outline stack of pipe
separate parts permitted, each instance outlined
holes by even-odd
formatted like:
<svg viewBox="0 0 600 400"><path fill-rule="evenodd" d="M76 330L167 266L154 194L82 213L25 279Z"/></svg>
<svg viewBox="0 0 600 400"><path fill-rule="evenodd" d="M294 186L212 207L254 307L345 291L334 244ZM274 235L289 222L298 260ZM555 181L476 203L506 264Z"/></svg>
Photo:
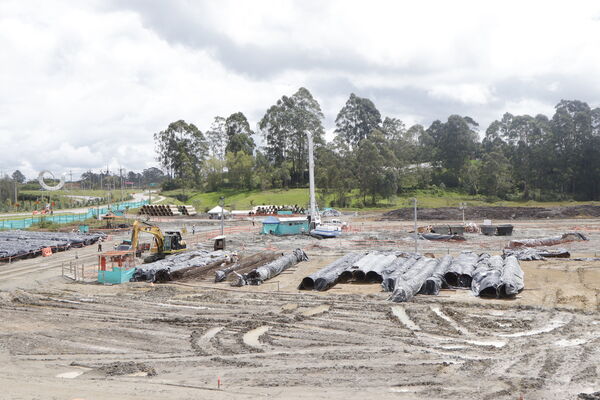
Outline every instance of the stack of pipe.
<svg viewBox="0 0 600 400"><path fill-rule="evenodd" d="M257 268L243 275L238 274L238 280L232 283L232 286L259 285L265 281L278 275L285 270L293 266L302 261L307 261L308 257L302 249L297 249L279 258L270 263Z"/></svg>
<svg viewBox="0 0 600 400"><path fill-rule="evenodd" d="M156 216L172 216L181 215L182 213L177 205L167 205L159 204L157 205L143 205L140 209L139 214L143 215Z"/></svg>
<svg viewBox="0 0 600 400"><path fill-rule="evenodd" d="M182 206L178 206L178 208L179 212L183 215L192 216L197 215L197 212L194 206L188 205L180 205Z"/></svg>
<svg viewBox="0 0 600 400"><path fill-rule="evenodd" d="M270 251L264 251L266 252L257 253L240 259L235 263L219 270L215 271L215 282L219 282L223 281L234 272L241 274L247 273L251 270L261 266L267 264L284 255L283 253Z"/></svg>
<svg viewBox="0 0 600 400"><path fill-rule="evenodd" d="M524 287L524 274L515 256L510 256L503 258L500 256L489 256L486 258L481 258L477 265L473 274L473 279L471 287L472 292L476 295L482 297L510 298L516 296Z"/></svg>
<svg viewBox="0 0 600 400"><path fill-rule="evenodd" d="M224 263L227 264L235 261L235 254L221 250L216 251L194 250L170 256L162 260L137 266L131 281L163 282L176 279L189 269L200 268L206 269L215 265Z"/></svg>
<svg viewBox="0 0 600 400"><path fill-rule="evenodd" d="M360 252L353 252L346 255L307 277L303 278L298 288L300 290L313 290L324 291L335 285L338 281L342 272L344 271L366 255L368 253Z"/></svg>
<svg viewBox="0 0 600 400"><path fill-rule="evenodd" d="M43 232L14 230L15 231L0 231L0 258L19 258L40 255L42 248L52 248L53 251L64 250L74 247L81 247L93 244L107 236L103 233L54 232Z"/></svg>

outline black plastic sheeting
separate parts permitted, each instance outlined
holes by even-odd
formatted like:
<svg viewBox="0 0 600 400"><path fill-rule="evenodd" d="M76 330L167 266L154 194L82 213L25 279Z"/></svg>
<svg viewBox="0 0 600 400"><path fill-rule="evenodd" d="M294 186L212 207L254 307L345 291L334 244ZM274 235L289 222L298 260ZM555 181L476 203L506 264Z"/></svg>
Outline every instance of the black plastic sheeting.
<svg viewBox="0 0 600 400"><path fill-rule="evenodd" d="M497 291L498 297L504 298L507 297L515 297L524 287L524 274L517 259L513 256L508 256L505 260L503 271L501 277L501 281Z"/></svg>
<svg viewBox="0 0 600 400"><path fill-rule="evenodd" d="M221 250L214 251L198 250L194 250L181 253L176 255L168 256L164 259L151 263L139 265L136 269L131 280L132 281L163 282L172 280L172 274L183 269L194 268L201 268L209 265L213 265L218 262L228 263L232 261L234 254Z"/></svg>
<svg viewBox="0 0 600 400"><path fill-rule="evenodd" d="M511 240L508 245L509 248L529 247L552 246L565 243L576 241L588 241L589 239L583 234L579 232L568 232L570 233L565 233L559 236L550 237L534 239L527 239Z"/></svg>
<svg viewBox="0 0 600 400"><path fill-rule="evenodd" d="M424 257L414 264L412 268L408 269L405 273L397 277L394 290L388 300L395 302L405 302L411 300L421 289L427 279L433 275L439 260Z"/></svg>
<svg viewBox="0 0 600 400"><path fill-rule="evenodd" d="M293 266L302 261L307 261L308 257L302 249L295 249L295 250L267 264L257 268L247 273L248 274L238 275L237 281L233 282L231 286L260 285L265 281L278 275L285 270Z"/></svg>
<svg viewBox="0 0 600 400"><path fill-rule="evenodd" d="M397 277L403 274L422 258L420 255L413 255L405 259L404 257L396 259L387 269L382 272L382 282L381 284L384 291L389 292L393 291L394 289Z"/></svg>
<svg viewBox="0 0 600 400"><path fill-rule="evenodd" d="M444 276L444 278L449 287L459 287L468 288L471 286L472 274L479 255L468 251L467 252L463 252L456 258L454 258L447 271Z"/></svg>
<svg viewBox="0 0 600 400"><path fill-rule="evenodd" d="M14 231L0 231L0 258L16 258L40 255L42 248L50 247L54 250L66 250L72 247L81 247L93 244L107 236L103 233L91 233L53 232L47 232L25 231L16 230Z"/></svg>
<svg viewBox="0 0 600 400"><path fill-rule="evenodd" d="M510 298L516 296L524 287L524 274L515 256L510 256L503 258L500 256L488 256L486 257L481 257L474 272L471 289L474 294L481 297L504 298Z"/></svg>
<svg viewBox="0 0 600 400"><path fill-rule="evenodd" d="M342 272L352 266L355 262L364 257L368 253L360 252L353 252L355 253L350 253L329 264L318 271L304 278L301 282L298 288L300 290L313 290L322 291L327 290L336 284Z"/></svg>
<svg viewBox="0 0 600 400"><path fill-rule="evenodd" d="M426 279L418 293L421 294L434 295L438 295L442 287L447 287L447 285L444 277L449 267L452 262L453 257L448 255L440 259L435 268L431 276Z"/></svg>
<svg viewBox="0 0 600 400"><path fill-rule="evenodd" d="M456 234L446 234L428 233L424 233L419 235L419 237L426 240L437 241L465 241L466 239L464 236Z"/></svg>
<svg viewBox="0 0 600 400"><path fill-rule="evenodd" d="M520 261L525 261L544 260L547 258L570 258L570 252L566 249L562 248L558 249L542 249L532 248L524 247L526 248L508 249L504 249L503 253L505 257L513 255Z"/></svg>

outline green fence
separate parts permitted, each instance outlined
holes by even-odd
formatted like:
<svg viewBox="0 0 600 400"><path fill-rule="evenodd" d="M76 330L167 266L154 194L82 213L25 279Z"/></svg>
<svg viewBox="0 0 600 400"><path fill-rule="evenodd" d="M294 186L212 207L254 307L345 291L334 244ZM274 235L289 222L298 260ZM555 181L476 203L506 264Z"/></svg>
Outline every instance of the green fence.
<svg viewBox="0 0 600 400"><path fill-rule="evenodd" d="M85 213L55 215L49 214L32 216L31 218L17 219L4 219L0 220L0 229L23 229L43 221L61 224L83 221L90 218L98 218L98 215L106 214L108 211L117 212L123 211L132 208L138 208L149 203L146 200L138 202L126 202L114 204L110 208L106 207L91 208Z"/></svg>

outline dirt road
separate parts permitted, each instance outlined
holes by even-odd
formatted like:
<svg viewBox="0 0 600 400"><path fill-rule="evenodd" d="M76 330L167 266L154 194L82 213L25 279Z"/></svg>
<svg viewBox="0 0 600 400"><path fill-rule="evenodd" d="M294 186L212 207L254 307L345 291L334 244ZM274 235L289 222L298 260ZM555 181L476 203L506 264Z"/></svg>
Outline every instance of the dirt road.
<svg viewBox="0 0 600 400"><path fill-rule="evenodd" d="M557 260L523 263L527 288L514 300L482 300L465 291L444 291L437 297L418 296L410 303L392 304L377 285L344 284L322 293L296 291L300 278L330 262L338 254L357 245L349 238L333 242L294 238L288 240L265 237L251 238L242 235L238 239L248 248L312 246L307 252L311 260L261 286L236 289L205 281L152 285L137 282L114 286L68 282L57 277L57 269L48 268L55 276L31 279L28 285L6 285L0 293L0 386L6 399L151 399L292 398L473 399L543 399L577 399L577 393L599 391L600 319L599 307L600 263ZM516 236L562 230L549 222L518 226ZM472 236L464 247L497 247L503 239ZM590 253L600 242L594 230L590 232L591 242L570 244L576 252ZM433 250L443 253L448 244L432 244ZM389 235L399 240L394 225L389 225ZM579 223L592 230L597 222Z"/></svg>

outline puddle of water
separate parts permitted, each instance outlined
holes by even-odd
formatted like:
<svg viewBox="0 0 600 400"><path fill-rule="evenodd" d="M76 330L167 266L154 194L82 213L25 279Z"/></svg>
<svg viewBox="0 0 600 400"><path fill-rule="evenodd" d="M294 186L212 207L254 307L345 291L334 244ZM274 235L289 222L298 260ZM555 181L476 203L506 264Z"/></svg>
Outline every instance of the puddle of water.
<svg viewBox="0 0 600 400"><path fill-rule="evenodd" d="M259 338L270 329L270 326L261 326L249 331L243 335L243 341L246 345L257 348L261 348L264 346L259 342Z"/></svg>
<svg viewBox="0 0 600 400"><path fill-rule="evenodd" d="M303 316L311 316L325 312L329 310L330 306L328 305L320 305L322 306L317 306L304 311L302 313Z"/></svg>
<svg viewBox="0 0 600 400"><path fill-rule="evenodd" d="M85 372L83 371L69 371L71 372L67 372L56 375L56 378L71 379L73 379L83 374Z"/></svg>
<svg viewBox="0 0 600 400"><path fill-rule="evenodd" d="M215 327L208 329L204 334L199 340L199 343L207 343L218 333L225 328L223 327Z"/></svg>
<svg viewBox="0 0 600 400"><path fill-rule="evenodd" d="M448 322L451 326L459 332L464 335L470 335L470 332L465 328L461 326L455 321L447 315L441 311L440 307L438 306L430 306L430 309L437 315L441 318Z"/></svg>
<svg viewBox="0 0 600 400"><path fill-rule="evenodd" d="M570 320L553 319L544 327L527 331L508 334L500 334L497 336L506 337L517 337L530 336L550 332L554 330L567 324Z"/></svg>
<svg viewBox="0 0 600 400"><path fill-rule="evenodd" d="M392 312L400 321L403 324L409 329L413 331L419 331L421 330L419 326L411 320L409 316L407 315L405 310L404 307L400 306L393 306L392 308Z"/></svg>
<svg viewBox="0 0 600 400"><path fill-rule="evenodd" d="M497 348L501 348L505 346L507 342L503 341L490 341L470 340L463 340L467 343L479 346L492 346Z"/></svg>

